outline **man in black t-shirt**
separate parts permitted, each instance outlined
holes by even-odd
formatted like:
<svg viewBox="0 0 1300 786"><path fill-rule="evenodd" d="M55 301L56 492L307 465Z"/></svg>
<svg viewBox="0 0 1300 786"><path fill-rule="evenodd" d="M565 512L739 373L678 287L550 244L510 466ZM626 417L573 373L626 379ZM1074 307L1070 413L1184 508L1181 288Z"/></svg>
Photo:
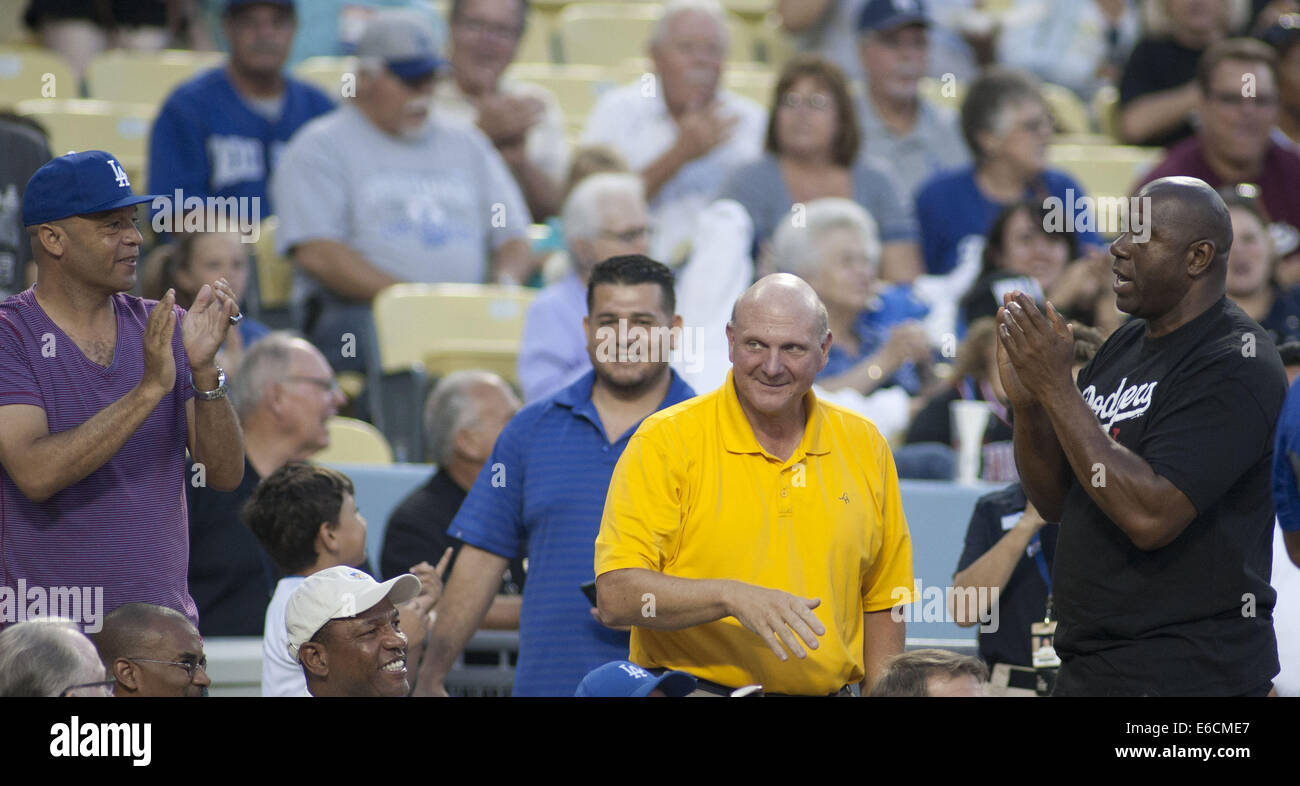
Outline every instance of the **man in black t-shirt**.
<svg viewBox="0 0 1300 786"><path fill-rule="evenodd" d="M1232 239L1230 218L1222 199L1200 179L1177 177L1155 180L1140 191L1131 226L1151 228L1147 243L1126 231L1112 245L1117 305L1134 318L1111 335L1073 385L1070 381L1071 332L1050 304L1045 317L1024 293L1009 293L999 314L999 369L1013 406L1017 462L1028 497L1045 518L1062 522L1052 574L1058 626L1054 645L1062 660L1056 695L1266 695L1279 668L1271 617L1275 594L1269 586L1273 513L1269 481L1273 432L1286 391L1285 375L1274 345L1263 330L1225 297L1226 262Z"/></svg>

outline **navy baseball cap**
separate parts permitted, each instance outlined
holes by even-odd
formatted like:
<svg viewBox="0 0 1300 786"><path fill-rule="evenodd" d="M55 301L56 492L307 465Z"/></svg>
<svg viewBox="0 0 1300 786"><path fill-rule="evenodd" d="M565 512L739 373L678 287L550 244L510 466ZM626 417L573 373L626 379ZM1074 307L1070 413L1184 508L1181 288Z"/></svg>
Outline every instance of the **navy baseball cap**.
<svg viewBox="0 0 1300 786"><path fill-rule="evenodd" d="M360 57L376 58L383 61L389 71L404 81L419 81L438 71L446 64L438 52L435 33L423 15L403 9L385 9L377 12L367 24L355 47L355 54Z"/></svg>
<svg viewBox="0 0 1300 786"><path fill-rule="evenodd" d="M586 675L576 690L575 697L645 697L657 688L661 688L667 697L684 697L696 689L697 678L688 673L679 671L667 671L658 677L629 661L615 661L599 667Z"/></svg>
<svg viewBox="0 0 1300 786"><path fill-rule="evenodd" d="M72 153L52 159L37 170L27 182L22 202L23 226L31 226L79 215L90 214L151 201L155 195L134 195L128 176L116 158L106 151L94 150Z"/></svg>
<svg viewBox="0 0 1300 786"><path fill-rule="evenodd" d="M255 5L274 5L286 7L292 11L296 11L294 0L226 0L224 13L228 15L233 13L245 7Z"/></svg>
<svg viewBox="0 0 1300 786"><path fill-rule="evenodd" d="M860 13L857 26L859 34L887 30L895 30L905 26L917 24L929 27L929 21L925 13L925 9L920 0L869 0Z"/></svg>

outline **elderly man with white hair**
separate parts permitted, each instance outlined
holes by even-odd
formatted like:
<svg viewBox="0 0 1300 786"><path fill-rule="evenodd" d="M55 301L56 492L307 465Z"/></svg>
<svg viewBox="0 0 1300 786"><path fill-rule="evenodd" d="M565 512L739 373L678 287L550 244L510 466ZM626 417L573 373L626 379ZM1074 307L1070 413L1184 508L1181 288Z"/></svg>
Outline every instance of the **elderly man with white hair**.
<svg viewBox="0 0 1300 786"><path fill-rule="evenodd" d="M616 256L647 253L649 241L649 215L641 179L635 175L624 173L601 173L584 178L572 190L563 207L564 235L572 268L565 277L544 289L530 306L526 315L518 363L518 375L526 403L541 400L571 384L591 369L582 321L588 312L587 296L588 280L593 268L606 259Z"/></svg>
<svg viewBox="0 0 1300 786"><path fill-rule="evenodd" d="M106 670L94 645L72 620L56 617L42 617L7 626L0 634L0 698L19 697L112 696L114 681L105 679Z"/></svg>
<svg viewBox="0 0 1300 786"><path fill-rule="evenodd" d="M444 575L450 575L463 543L447 535L447 530L488 459L501 432L522 406L511 387L497 375L483 370L459 370L441 378L428 396L424 417L428 455L438 466L427 483L409 494L390 515L384 538L380 561L381 572L387 578L411 571L419 562L437 563L449 547L453 552ZM499 591L481 626L488 628L517 628L524 575L523 560L521 556L509 561Z"/></svg>
<svg viewBox="0 0 1300 786"><path fill-rule="evenodd" d="M667 260L680 259L682 245L688 240L699 213L715 198L731 171L761 154L767 112L757 103L718 88L729 44L726 14L717 0L670 0L652 35L648 48L656 74L605 93L590 113L581 143L608 145L618 150L645 181L656 232L651 247L651 257Z"/></svg>
<svg viewBox="0 0 1300 786"><path fill-rule="evenodd" d="M289 332L275 331L256 343L246 353L232 383L230 395L243 429L246 446L242 483L232 492L217 491L202 482L202 472L191 462L187 485L190 550L188 569L189 590L199 610L199 632L204 636L262 636L265 611L278 576L269 556L240 519L239 510L261 480L288 462L305 460L329 445L327 422L345 401L322 354L310 342Z"/></svg>

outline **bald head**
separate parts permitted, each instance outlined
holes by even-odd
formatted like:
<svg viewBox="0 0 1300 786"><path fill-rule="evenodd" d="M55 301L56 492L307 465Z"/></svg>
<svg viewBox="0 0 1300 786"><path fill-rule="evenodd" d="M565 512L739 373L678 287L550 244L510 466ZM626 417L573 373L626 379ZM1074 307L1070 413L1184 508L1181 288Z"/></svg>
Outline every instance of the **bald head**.
<svg viewBox="0 0 1300 786"><path fill-rule="evenodd" d="M139 657L155 649L168 630L175 625L193 631L193 626L186 617L173 609L146 603L129 603L118 608L105 617L101 631L93 637L101 658L110 668L113 661L120 657Z"/></svg>
<svg viewBox="0 0 1300 786"><path fill-rule="evenodd" d="M809 325L814 343L821 343L829 331L827 311L823 303L809 284L797 276L786 273L778 273L763 277L744 292L733 307L730 323L733 328L756 318L760 319L772 315L779 315L785 319L805 322Z"/></svg>
<svg viewBox="0 0 1300 786"><path fill-rule="evenodd" d="M1138 197L1149 197L1151 214L1147 220L1165 233L1175 249L1185 249L1199 243L1213 244L1210 269L1224 274L1233 237L1230 214L1221 196L1205 182L1196 178L1179 176L1162 178L1151 182L1139 191Z"/></svg>

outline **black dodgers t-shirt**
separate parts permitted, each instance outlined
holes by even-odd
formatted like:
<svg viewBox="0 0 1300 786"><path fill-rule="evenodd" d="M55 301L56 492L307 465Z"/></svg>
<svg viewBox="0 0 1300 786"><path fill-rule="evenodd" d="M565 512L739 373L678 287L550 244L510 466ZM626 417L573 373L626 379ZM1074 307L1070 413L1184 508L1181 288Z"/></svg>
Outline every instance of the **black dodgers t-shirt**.
<svg viewBox="0 0 1300 786"><path fill-rule="evenodd" d="M1079 376L1077 385L1108 435L1143 458L1190 499L1199 514L1172 543L1150 552L1141 551L1098 507L1076 477L1067 493L1052 576L1059 625L1055 644L1063 664L1056 692L1069 695L1238 695L1264 685L1279 669L1271 616L1276 594L1270 587L1273 513L1270 478L1273 431L1286 393L1285 375L1273 343L1255 322L1224 297L1202 315L1167 336L1148 340L1145 320L1135 319L1118 329ZM1096 471L1086 481L1102 480Z"/></svg>

